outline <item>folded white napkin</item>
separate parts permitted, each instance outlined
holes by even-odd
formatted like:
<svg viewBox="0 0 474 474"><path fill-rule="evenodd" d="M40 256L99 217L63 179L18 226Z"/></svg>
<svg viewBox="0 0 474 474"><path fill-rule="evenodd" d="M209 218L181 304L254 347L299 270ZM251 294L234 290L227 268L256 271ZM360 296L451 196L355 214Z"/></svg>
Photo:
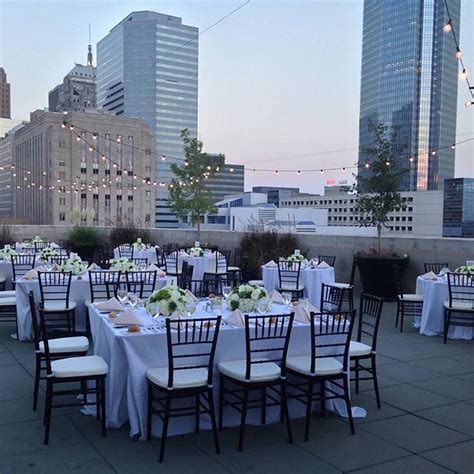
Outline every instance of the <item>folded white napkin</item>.
<svg viewBox="0 0 474 474"><path fill-rule="evenodd" d="M317 268L329 268L331 267L327 262L324 261L320 262L317 266Z"/></svg>
<svg viewBox="0 0 474 474"><path fill-rule="evenodd" d="M151 263L146 269L146 271L158 271L160 270L155 264Z"/></svg>
<svg viewBox="0 0 474 474"><path fill-rule="evenodd" d="M101 302L95 304L96 308L101 311L123 311L124 309L123 305L114 297L113 297L108 300Z"/></svg>
<svg viewBox="0 0 474 474"><path fill-rule="evenodd" d="M281 304L285 304L283 300L282 296L280 292L276 290L274 290L271 295L270 300L273 303Z"/></svg>
<svg viewBox="0 0 474 474"><path fill-rule="evenodd" d="M318 264L318 259L314 258L310 259L312 260L309 260L308 264L312 267L316 267Z"/></svg>
<svg viewBox="0 0 474 474"><path fill-rule="evenodd" d="M295 314L294 318L296 321L308 324L311 320L310 316L310 312L317 312L316 308L311 304L304 305L300 303L296 306L295 310Z"/></svg>
<svg viewBox="0 0 474 474"><path fill-rule="evenodd" d="M23 279L26 280L38 279L38 271L35 269L30 269L23 277Z"/></svg>
<svg viewBox="0 0 474 474"><path fill-rule="evenodd" d="M199 302L198 298L188 289L186 289L186 293L190 298L192 301L196 303Z"/></svg>
<svg viewBox="0 0 474 474"><path fill-rule="evenodd" d="M435 273L431 271L422 275L421 278L422 278L426 280L436 280L438 279Z"/></svg>
<svg viewBox="0 0 474 474"><path fill-rule="evenodd" d="M101 269L101 267L99 267L96 263L92 263L88 268L87 270L90 271L96 271Z"/></svg>
<svg viewBox="0 0 474 474"><path fill-rule="evenodd" d="M271 260L264 265L266 267L273 268L278 266L276 262L273 260Z"/></svg>
<svg viewBox="0 0 474 474"><path fill-rule="evenodd" d="M118 316L114 321L114 325L144 325L144 321L139 316L133 309L129 308Z"/></svg>
<svg viewBox="0 0 474 474"><path fill-rule="evenodd" d="M245 326L245 322L244 317L240 309L237 309L233 311L228 315L224 317L225 322L226 322L231 325L237 327L243 327Z"/></svg>

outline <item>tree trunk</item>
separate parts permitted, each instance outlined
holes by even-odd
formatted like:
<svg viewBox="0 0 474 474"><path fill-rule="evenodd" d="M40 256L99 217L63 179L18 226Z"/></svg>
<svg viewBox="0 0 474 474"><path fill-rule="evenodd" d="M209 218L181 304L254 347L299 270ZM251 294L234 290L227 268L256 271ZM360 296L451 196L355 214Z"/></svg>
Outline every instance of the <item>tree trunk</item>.
<svg viewBox="0 0 474 474"><path fill-rule="evenodd" d="M201 242L201 227L200 216L198 216L197 221L197 241Z"/></svg>
<svg viewBox="0 0 474 474"><path fill-rule="evenodd" d="M381 241L382 227L379 223L377 226L377 251L380 256L381 253Z"/></svg>

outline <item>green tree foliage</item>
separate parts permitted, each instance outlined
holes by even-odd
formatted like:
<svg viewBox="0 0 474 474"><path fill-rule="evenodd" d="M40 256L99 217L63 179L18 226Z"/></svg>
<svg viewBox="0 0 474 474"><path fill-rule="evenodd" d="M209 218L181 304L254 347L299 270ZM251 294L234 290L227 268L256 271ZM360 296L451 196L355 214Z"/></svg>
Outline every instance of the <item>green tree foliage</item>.
<svg viewBox="0 0 474 474"><path fill-rule="evenodd" d="M395 164L397 159L406 147L406 145L396 145L396 139L397 131L390 127L383 124L375 124L370 121L368 127L375 137L373 146L362 148L362 154L367 157L368 171L356 175L356 181L351 190L357 192L357 199L354 211L359 217L359 226L375 226L377 230L377 251L381 253L381 236L383 228L387 228L389 220L388 214L400 208L404 205L399 189L402 178L410 170L397 168Z"/></svg>
<svg viewBox="0 0 474 474"><path fill-rule="evenodd" d="M224 165L225 159L224 155L214 156L210 156L206 153L202 152L203 147L203 143L195 138L190 138L188 129L183 129L181 135L184 146L185 160L183 164L171 163L171 169L175 177L171 182L169 186L169 205L172 211L181 217L188 216L190 225L197 225L198 239L200 235L201 216L208 214L216 214L218 211L211 198L211 194L209 190L206 186L206 182L214 179L220 168Z"/></svg>

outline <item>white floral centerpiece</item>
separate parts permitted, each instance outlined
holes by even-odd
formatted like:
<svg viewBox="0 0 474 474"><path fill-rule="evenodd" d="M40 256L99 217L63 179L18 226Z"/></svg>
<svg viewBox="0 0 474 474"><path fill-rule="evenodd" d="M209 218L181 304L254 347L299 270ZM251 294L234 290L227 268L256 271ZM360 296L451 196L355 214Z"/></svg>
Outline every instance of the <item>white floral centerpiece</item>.
<svg viewBox="0 0 474 474"><path fill-rule="evenodd" d="M146 249L146 245L143 243L141 238L137 238L136 242L133 243L133 246L134 250L142 251Z"/></svg>
<svg viewBox="0 0 474 474"><path fill-rule="evenodd" d="M226 300L228 308L232 310L240 309L243 312L251 312L256 310L260 302L269 302L269 297L265 288L254 284L246 284L233 289Z"/></svg>
<svg viewBox="0 0 474 474"><path fill-rule="evenodd" d="M204 250L200 247L192 247L187 250L187 254L192 257L202 257L204 254Z"/></svg>
<svg viewBox="0 0 474 474"><path fill-rule="evenodd" d="M51 257L58 256L59 254L57 250L53 248L47 247L43 249L42 249L39 255L40 262L41 261L46 261Z"/></svg>
<svg viewBox="0 0 474 474"><path fill-rule="evenodd" d="M121 257L117 259L112 259L110 263L110 269L113 270L119 270L123 272L136 270L135 269L135 265L133 261L130 261L130 259L126 257Z"/></svg>
<svg viewBox="0 0 474 474"><path fill-rule="evenodd" d="M42 237L41 239L37 234L36 237L35 235L31 241L32 244L38 243L42 243L43 241Z"/></svg>
<svg viewBox="0 0 474 474"><path fill-rule="evenodd" d="M10 245L6 244L2 250L0 250L0 260L10 260L10 257L13 255L17 255L17 254L16 250L11 247Z"/></svg>
<svg viewBox="0 0 474 474"><path fill-rule="evenodd" d="M294 253L291 255L287 257L286 261L290 263L296 263L301 262L301 266L305 266L308 262L308 261L304 255L300 253L300 251L301 250L295 249Z"/></svg>
<svg viewBox="0 0 474 474"><path fill-rule="evenodd" d="M156 291L151 294L146 303L146 308L150 314L155 315L159 314L169 316L174 313L184 313L186 305L193 302L190 295L184 290L176 286L166 286Z"/></svg>
<svg viewBox="0 0 474 474"><path fill-rule="evenodd" d="M458 273L466 274L471 277L474 276L474 266L470 265L464 265L457 268L456 268L455 272Z"/></svg>
<svg viewBox="0 0 474 474"><path fill-rule="evenodd" d="M69 258L63 262L60 266L60 272L70 272L75 275L82 275L87 269L87 265L83 263L81 257L74 253L71 253Z"/></svg>

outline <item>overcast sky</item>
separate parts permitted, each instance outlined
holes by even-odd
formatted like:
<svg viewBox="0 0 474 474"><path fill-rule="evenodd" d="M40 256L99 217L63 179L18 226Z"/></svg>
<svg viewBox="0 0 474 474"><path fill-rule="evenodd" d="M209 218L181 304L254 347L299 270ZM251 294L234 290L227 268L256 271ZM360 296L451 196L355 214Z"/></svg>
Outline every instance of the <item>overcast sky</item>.
<svg viewBox="0 0 474 474"><path fill-rule="evenodd" d="M199 79L199 138L203 140L207 151L224 153L228 163L245 163L248 168L315 168L353 165L357 159L363 0L339 0L287 1L253 0L249 4L200 38ZM204 29L245 1L222 0L216 1L122 1L112 0L10 1L0 0L0 65L5 67L12 90L12 118L27 119L30 111L47 106L47 92L59 83L75 62L85 63L88 43L88 23L92 25L92 47L117 23L133 10L153 10L182 17L183 23ZM259 184L299 186L305 192L319 192L327 179L340 180L351 177L341 172L289 174L256 173L249 170L246 175L246 188ZM461 46L464 59L474 79L474 0L462 0ZM458 140L474 136L474 107L467 108L463 105L468 98L466 83L460 83L458 93ZM474 176L474 142L457 147L456 176Z"/></svg>

